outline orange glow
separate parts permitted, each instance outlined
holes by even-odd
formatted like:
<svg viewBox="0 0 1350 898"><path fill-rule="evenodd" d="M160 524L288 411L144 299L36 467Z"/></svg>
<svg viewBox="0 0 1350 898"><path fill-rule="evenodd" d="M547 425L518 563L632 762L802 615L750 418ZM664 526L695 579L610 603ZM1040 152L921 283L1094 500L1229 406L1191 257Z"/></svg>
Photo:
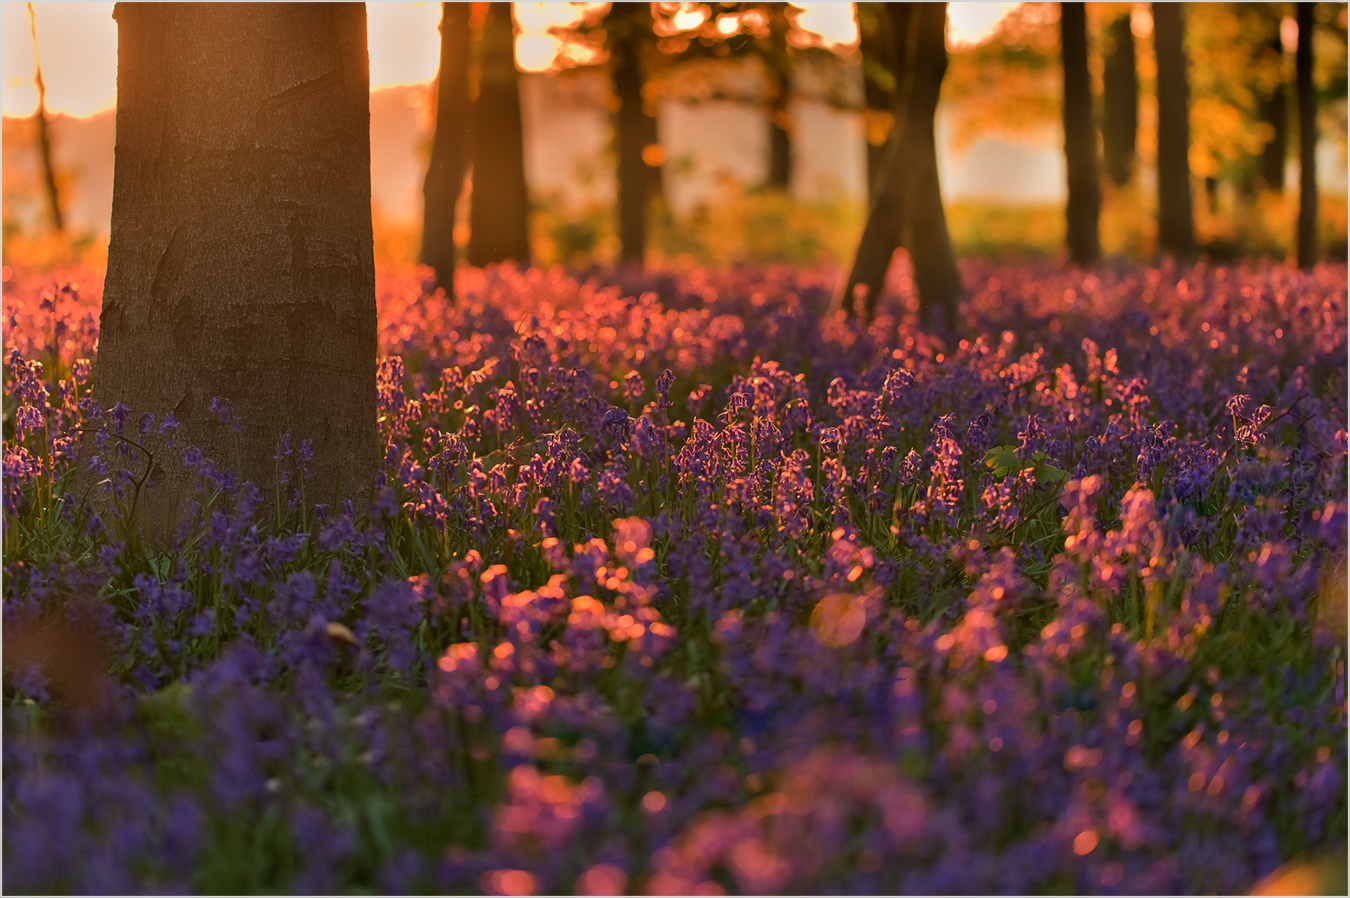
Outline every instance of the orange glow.
<svg viewBox="0 0 1350 898"><path fill-rule="evenodd" d="M1099 837L1094 830L1089 829L1082 832L1074 839L1073 845L1073 849L1076 855L1081 856L1085 856L1093 851L1099 843Z"/></svg>
<svg viewBox="0 0 1350 898"><path fill-rule="evenodd" d="M850 644L860 636L866 620L866 613L861 603L853 596L842 593L835 593L828 596L817 604L812 613L809 624L812 634L825 647L836 648Z"/></svg>
<svg viewBox="0 0 1350 898"><path fill-rule="evenodd" d="M990 38L995 32L1000 22L1019 4L1008 2L983 3L975 2L957 2L948 4L947 42L950 49L964 48L978 44Z"/></svg>

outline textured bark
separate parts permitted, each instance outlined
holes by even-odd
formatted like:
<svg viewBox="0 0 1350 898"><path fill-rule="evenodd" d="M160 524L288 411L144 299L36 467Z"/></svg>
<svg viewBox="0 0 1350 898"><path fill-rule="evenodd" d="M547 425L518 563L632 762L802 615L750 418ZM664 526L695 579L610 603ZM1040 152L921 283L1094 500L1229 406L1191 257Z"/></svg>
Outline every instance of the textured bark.
<svg viewBox="0 0 1350 898"><path fill-rule="evenodd" d="M292 448L312 440L311 480L304 483L308 502L352 499L363 509L372 488L378 454L376 422L376 317L370 189L369 78L364 7L353 4L234 4L118 3L113 14L118 24L118 98L111 234L94 393L105 409L120 401L138 416L173 414L178 422L177 449L162 451L142 508L172 516L187 474L179 459L183 446L197 446L222 469L235 469L270 495L275 484L277 443L289 432ZM229 400L240 423L237 434L209 409L215 396Z"/></svg>
<svg viewBox="0 0 1350 898"><path fill-rule="evenodd" d="M897 43L905 47L906 68L894 101L895 126L888 141L882 174L841 300L848 315L855 315L854 302L860 288L864 295L864 317L872 319L894 251L905 241L909 250L920 307L920 317L927 328L954 331L961 286L946 224L937 167L934 119L947 62L945 40L946 4L927 3L891 5Z"/></svg>
<svg viewBox="0 0 1350 898"><path fill-rule="evenodd" d="M35 118L39 149L44 177L44 184L54 228L59 233L64 230L64 225L52 156L51 143L45 106L45 85L39 57L34 6L30 1L27 5L35 59L35 80L38 96L38 101Z"/></svg>
<svg viewBox="0 0 1350 898"><path fill-rule="evenodd" d="M1296 89L1299 127L1300 199L1297 234L1297 266L1303 269L1311 268L1318 259L1317 232L1317 208L1318 204L1315 155L1316 133L1316 101L1313 82L1313 64L1314 6L1310 3L1300 3L1295 5L1298 34L1296 53Z"/></svg>
<svg viewBox="0 0 1350 898"><path fill-rule="evenodd" d="M1258 113L1261 120L1271 126L1272 136L1264 145L1258 160L1257 174L1266 189L1282 193L1285 187L1285 163L1288 155L1289 129L1289 114L1287 96L1287 83L1282 79L1269 94L1259 98ZM1273 14L1272 19L1274 35L1270 47L1278 59L1282 59L1284 51L1279 31L1280 17Z"/></svg>
<svg viewBox="0 0 1350 898"><path fill-rule="evenodd" d="M489 3L482 31L478 98L473 103L472 123L473 167L473 195L470 214L469 264L478 267L511 259L527 266L530 259L528 232L528 197L524 166L523 137L517 71L514 58L514 29L510 3Z"/></svg>
<svg viewBox="0 0 1350 898"><path fill-rule="evenodd" d="M1159 247L1162 252L1184 259L1193 257L1196 250L1194 233L1189 162L1188 82L1183 42L1182 3L1153 3L1152 7L1157 64L1158 138L1157 162L1159 199L1158 224Z"/></svg>
<svg viewBox="0 0 1350 898"><path fill-rule="evenodd" d="M620 257L624 262L642 264L645 257L648 210L653 189L659 182L659 172L644 161L643 150L655 140L655 119L644 111L642 92L641 42L643 29L650 33L650 10L637 4L614 4L606 19L606 30L612 32L615 38L611 48L611 73L612 87L618 106L613 118L617 151L617 196Z"/></svg>
<svg viewBox="0 0 1350 898"><path fill-rule="evenodd" d="M1110 49L1104 59L1102 136L1105 171L1116 185L1123 186L1128 183L1132 175L1136 159L1136 139L1138 127L1138 81L1134 38L1131 28L1131 17L1127 14L1116 19L1109 27Z"/></svg>
<svg viewBox="0 0 1350 898"><path fill-rule="evenodd" d="M1088 67L1086 8L1084 3L1061 3L1060 25L1064 83L1063 114L1068 194L1066 208L1066 237L1071 260L1078 265L1090 265L1098 260L1100 253L1098 226L1101 198L1097 166L1097 142L1092 113L1091 85Z"/></svg>
<svg viewBox="0 0 1350 898"><path fill-rule="evenodd" d="M469 96L470 4L443 3L437 88L436 119L430 161L423 188L424 214L420 261L435 270L437 286L445 289L447 295L454 296L454 273L456 261L454 234L456 208L469 162L469 142L470 100Z"/></svg>

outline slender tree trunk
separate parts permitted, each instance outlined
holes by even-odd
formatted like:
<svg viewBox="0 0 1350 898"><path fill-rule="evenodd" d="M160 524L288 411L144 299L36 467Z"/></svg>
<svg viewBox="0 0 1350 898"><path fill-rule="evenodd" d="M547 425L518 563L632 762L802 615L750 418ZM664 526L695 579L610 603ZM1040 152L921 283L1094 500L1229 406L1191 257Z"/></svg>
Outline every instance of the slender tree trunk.
<svg viewBox="0 0 1350 898"><path fill-rule="evenodd" d="M469 264L479 267L509 259L529 265L528 200L524 166L523 137L517 73L514 57L514 29L510 3L489 3L482 31L479 94L473 105L471 135L473 150L473 193L470 214Z"/></svg>
<svg viewBox="0 0 1350 898"><path fill-rule="evenodd" d="M1318 201L1315 154L1317 133L1316 122L1316 102L1313 79L1314 4L1300 3L1295 5L1298 34L1296 53L1296 87L1299 126L1300 200L1297 236L1297 263L1299 268L1308 269L1314 266L1318 258L1317 223L1317 211Z"/></svg>
<svg viewBox="0 0 1350 898"><path fill-rule="evenodd" d="M55 230L59 233L63 232L64 225L52 156L51 143L45 106L45 85L39 57L34 5L29 1L27 8L29 14L35 61L35 80L38 96L38 101L35 117L38 145L44 176L44 184L50 212Z"/></svg>
<svg viewBox="0 0 1350 898"><path fill-rule="evenodd" d="M1193 257L1196 250L1194 234L1189 159L1188 85L1184 47L1182 5L1177 3L1152 3L1157 64L1158 132L1157 164L1159 197L1158 228L1159 249L1163 252L1184 259Z"/></svg>
<svg viewBox="0 0 1350 898"><path fill-rule="evenodd" d="M468 79L470 43L469 3L442 3L440 55L436 89L436 119L430 161L423 187L424 213L420 261L435 270L436 284L451 297L455 296L454 278L456 255L454 235L456 205L460 196L469 161L469 140L470 104Z"/></svg>
<svg viewBox="0 0 1350 898"><path fill-rule="evenodd" d="M158 466L141 507L172 519L188 473L180 459L184 446L196 446L224 470L236 470L270 497L277 484L277 446L288 432L293 450L312 440L311 480L301 480L307 501L369 500L378 455L376 421L376 317L370 187L369 78L364 6L343 3L245 4L118 3L113 13L118 25L118 95L111 237L101 319L95 395L105 409L120 401L133 411L126 434L157 453ZM154 426L144 436L136 425L144 413L178 420L177 449L167 449ZM237 431L211 411L216 396L228 400L239 423Z"/></svg>
<svg viewBox="0 0 1350 898"><path fill-rule="evenodd" d="M641 51L642 29L650 33L649 11L634 4L614 4L606 20L606 29L613 32L614 40L611 46L611 70L612 88L619 107L613 117L618 158L617 183L618 225L621 261L641 265L645 257L649 201L659 176L644 159L644 150L654 142L655 121L643 108Z"/></svg>
<svg viewBox="0 0 1350 898"><path fill-rule="evenodd" d="M1265 189L1283 193L1285 186L1285 163L1288 155L1289 123L1287 84L1282 75L1280 81L1270 93L1259 98L1258 113L1261 121L1270 125L1273 136L1263 146L1258 162L1258 175ZM1273 18L1274 36L1270 47L1281 61L1284 53L1282 40L1279 33L1280 17L1274 14Z"/></svg>
<svg viewBox="0 0 1350 898"><path fill-rule="evenodd" d="M841 300L847 314L855 314L854 301L860 293L864 298L864 315L869 321L874 315L889 264L906 226L922 320L928 328L955 331L961 285L946 225L937 168L934 118L947 63L945 41L946 3L894 4L891 9L897 36L904 41L907 66L896 95L894 128L887 146L884 169Z"/></svg>
<svg viewBox="0 0 1350 898"><path fill-rule="evenodd" d="M770 189L786 191L790 188L792 157L792 120L790 110L792 83L791 61L786 37L791 26L786 13L787 3L770 3L769 21L770 43L767 65L771 94L768 119L769 137L769 159L767 185Z"/></svg>
<svg viewBox="0 0 1350 898"><path fill-rule="evenodd" d="M1129 182L1133 172L1136 156L1136 138L1138 127L1138 84L1134 37L1131 28L1131 17L1127 14L1116 19L1109 28L1110 48L1105 57L1103 76L1103 115L1102 132L1104 163L1108 175L1116 185L1123 186Z"/></svg>
<svg viewBox="0 0 1350 898"><path fill-rule="evenodd" d="M788 107L791 89L790 78L784 71L773 72L774 84L774 98L770 103L769 126L769 143L770 153L767 186L772 189L786 191L790 188L792 155L791 138L791 117Z"/></svg>
<svg viewBox="0 0 1350 898"><path fill-rule="evenodd" d="M1098 230L1101 197L1097 166L1097 137L1093 122L1091 87L1088 65L1086 8L1084 3L1061 3L1061 39L1064 83L1063 114L1068 192L1066 211L1067 243L1071 260L1077 265L1090 265L1098 260L1100 253Z"/></svg>
<svg viewBox="0 0 1350 898"><path fill-rule="evenodd" d="M905 66L897 64L897 54L889 8L891 4L875 2L857 4L862 62L867 152L867 178L869 199L875 194L883 167L888 127L893 127L894 96L898 79L897 72L903 72Z"/></svg>

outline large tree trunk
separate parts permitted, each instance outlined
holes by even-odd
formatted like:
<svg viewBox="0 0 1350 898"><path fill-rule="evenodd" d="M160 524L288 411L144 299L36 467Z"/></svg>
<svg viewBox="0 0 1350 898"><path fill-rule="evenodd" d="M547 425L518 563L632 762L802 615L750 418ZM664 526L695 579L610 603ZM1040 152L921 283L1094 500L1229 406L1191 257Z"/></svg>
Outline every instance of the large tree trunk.
<svg viewBox="0 0 1350 898"><path fill-rule="evenodd" d="M1138 126L1138 84L1134 37L1131 27L1131 17L1127 14L1116 19L1109 28L1110 48L1105 57L1103 76L1103 110L1102 133L1104 162L1107 174L1117 186L1125 186L1132 176L1136 155L1136 138Z"/></svg>
<svg viewBox="0 0 1350 898"><path fill-rule="evenodd" d="M869 2L856 4L862 61L867 151L867 179L869 199L875 194L883 168L888 127L893 127L894 94L898 83L897 72L903 73L904 65L898 61L888 3Z"/></svg>
<svg viewBox="0 0 1350 898"><path fill-rule="evenodd" d="M864 316L869 321L874 315L891 259L903 238L910 252L922 321L927 328L955 331L961 285L946 225L937 168L934 119L947 62L945 41L946 3L892 4L891 11L898 43L905 46L906 68L895 98L895 124L887 147L884 168L841 300L848 316L855 314L854 302L858 292L864 293Z"/></svg>
<svg viewBox="0 0 1350 898"><path fill-rule="evenodd" d="M1071 260L1078 265L1090 265L1098 260L1100 253L1098 226L1101 198L1097 167L1097 139L1093 122L1091 87L1088 65L1086 8L1084 3L1061 3L1061 37L1064 85L1063 114L1068 194L1066 210L1067 243Z"/></svg>
<svg viewBox="0 0 1350 898"><path fill-rule="evenodd" d="M787 35L790 28L785 2L770 4L769 16L770 46L766 60L771 91L768 120L769 138L769 161L766 185L770 189L786 191L790 188L792 157L791 135L792 123L790 108L792 84L791 61L788 50Z"/></svg>
<svg viewBox="0 0 1350 898"><path fill-rule="evenodd" d="M523 137L517 70L514 58L514 29L510 3L489 3L482 31L478 98L474 101L472 117L473 189L470 217L469 264L479 267L509 259L528 265L530 258L528 234L528 198L524 166Z"/></svg>
<svg viewBox="0 0 1350 898"><path fill-rule="evenodd" d="M1157 64L1158 134L1157 140L1158 222L1159 249L1163 252L1184 259L1193 258L1196 248L1194 234L1188 150L1189 146L1188 89L1181 3L1152 3Z"/></svg>
<svg viewBox="0 0 1350 898"><path fill-rule="evenodd" d="M1316 103L1313 81L1314 6L1310 3L1298 3L1296 15L1298 34L1296 53L1296 88L1299 126L1300 200L1297 236L1297 266L1303 269L1311 268L1318 259L1317 222L1318 201L1315 152L1317 131L1316 124Z"/></svg>
<svg viewBox="0 0 1350 898"><path fill-rule="evenodd" d="M1258 102L1258 113L1261 121L1270 125L1272 136L1264 145L1258 160L1257 173L1265 189L1283 193L1285 186L1285 167L1288 151L1289 115L1287 97L1287 85L1282 74L1279 82L1269 94L1261 96ZM1280 20L1279 15L1271 15L1274 32L1271 47L1277 59L1283 60L1283 43L1279 32Z"/></svg>
<svg viewBox="0 0 1350 898"><path fill-rule="evenodd" d="M161 465L143 504L171 517L188 473L178 457L184 446L195 446L224 469L235 469L270 495L276 480L278 444L288 432L293 449L312 440L311 480L304 483L307 501L369 500L378 456L376 421L376 317L370 187L369 78L364 7L353 4L228 4L118 3L113 13L118 25L118 95L111 237L101 319L95 394L105 409L120 401L139 415L175 416L178 449L165 451L154 429L143 437L133 423L126 436L147 442ZM228 400L239 423L237 432L210 410L216 396Z"/></svg>
<svg viewBox="0 0 1350 898"><path fill-rule="evenodd" d="M613 37L611 48L611 73L612 87L618 106L613 118L618 158L617 167L617 198L621 261L641 265L645 257L648 211L653 188L659 185L659 168L648 165L643 151L656 142L655 117L647 115L643 107L641 47L643 33L651 34L650 12L647 7L636 4L614 4L605 21L606 29Z"/></svg>
<svg viewBox="0 0 1350 898"><path fill-rule="evenodd" d="M430 161L423 187L424 213L420 261L435 270L436 284L453 297L456 256L454 233L456 208L469 162L469 142L470 100L469 95L470 3L443 3L440 31L440 55L436 91L436 117Z"/></svg>

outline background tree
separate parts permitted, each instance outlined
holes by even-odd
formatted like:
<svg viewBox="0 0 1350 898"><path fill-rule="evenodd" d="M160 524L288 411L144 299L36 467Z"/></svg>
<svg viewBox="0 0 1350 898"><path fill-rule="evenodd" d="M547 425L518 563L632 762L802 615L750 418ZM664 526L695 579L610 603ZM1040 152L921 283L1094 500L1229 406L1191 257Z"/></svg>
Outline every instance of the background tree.
<svg viewBox="0 0 1350 898"><path fill-rule="evenodd" d="M1068 192L1066 210L1066 236L1071 260L1080 266L1097 262L1100 254L1098 231L1101 197L1097 166L1097 137L1093 119L1091 85L1089 71L1086 8L1084 3L1061 3L1060 26L1064 76L1063 114Z"/></svg>
<svg viewBox="0 0 1350 898"><path fill-rule="evenodd" d="M52 155L45 101L45 83L40 62L36 26L36 17L33 5L30 1L27 5L34 52L35 66L35 82L38 98L37 107L34 114L40 159L43 173L43 181L54 228L59 233L65 230Z"/></svg>
<svg viewBox="0 0 1350 898"><path fill-rule="evenodd" d="M528 265L530 256L528 229L529 204L524 165L523 134L514 46L515 34L510 2L488 3L480 40L478 94L473 103L471 131L473 176L468 262L476 268L510 259Z"/></svg>
<svg viewBox="0 0 1350 898"><path fill-rule="evenodd" d="M1182 5L1174 3L1153 3L1152 7L1157 69L1158 126L1157 175L1159 196L1158 213L1158 241L1161 250L1181 258L1191 258L1195 252L1195 243L1190 182L1189 151L1189 104L1186 59L1183 44Z"/></svg>
<svg viewBox="0 0 1350 898"><path fill-rule="evenodd" d="M1288 107L1288 86L1283 75L1284 48L1280 32L1281 15L1280 4L1268 4L1265 19L1267 30L1266 55L1274 64L1272 68L1278 73L1272 85L1260 95L1258 111L1260 121L1266 125L1269 133L1263 143L1255 173L1265 189L1282 193L1285 186L1285 167L1288 151L1289 112Z"/></svg>
<svg viewBox="0 0 1350 898"><path fill-rule="evenodd" d="M1311 268L1317 262L1317 210L1318 204L1316 170L1316 101L1313 79L1314 3L1300 3L1295 5L1298 36L1295 64L1299 130L1299 161L1300 179L1297 239L1297 266L1303 269Z"/></svg>
<svg viewBox="0 0 1350 898"><path fill-rule="evenodd" d="M792 138L793 122L790 109L792 97L793 63L787 39L792 27L787 15L788 3L769 3L764 5L768 16L768 38L761 53L769 81L769 159L767 185L770 189L785 191L790 189L792 164Z"/></svg>
<svg viewBox="0 0 1350 898"><path fill-rule="evenodd" d="M656 118L644 108L644 52L653 41L650 4L613 3L603 23L610 54L610 76L617 108L613 115L614 130L617 153L617 198L620 257L624 262L642 264L645 255L649 206L655 188L659 187L659 169L648 163L659 159L659 144L656 131Z"/></svg>
<svg viewBox="0 0 1350 898"><path fill-rule="evenodd" d="M855 315L855 299L860 291L865 294L863 315L868 321L874 316L892 256L901 243L902 229L906 229L922 321L927 327L955 330L961 285L947 229L938 176L934 120L947 63L945 3L893 4L890 11L897 44L903 42L906 67L897 92L894 108L895 124L887 144L883 173L870 204L868 217L841 300L847 315Z"/></svg>
<svg viewBox="0 0 1350 898"><path fill-rule="evenodd" d="M470 109L469 84L471 37L469 3L442 3L439 64L436 85L436 116L430 160L423 187L424 215L419 262L434 268L437 287L443 288L450 297L455 295L454 277L456 254L454 232L457 205L469 163L470 141Z"/></svg>
<svg viewBox="0 0 1350 898"><path fill-rule="evenodd" d="M1105 172L1118 187L1129 183L1135 165L1138 124L1138 81L1136 55L1130 13L1114 18L1108 29L1103 71L1102 137Z"/></svg>
<svg viewBox="0 0 1350 898"><path fill-rule="evenodd" d="M276 447L289 432L292 449L311 444L309 501L367 500L376 466L376 328L369 141L369 77L364 6L356 4L222 4L118 3L113 13L118 25L118 96L111 233L94 392L105 409L121 401L136 415L175 416L179 447L191 445L265 489L276 482ZM159 452L162 476L151 477L153 505L170 513L185 472L176 452ZM210 407L217 396L231 403L239 429L221 421ZM132 423L128 437L154 441L155 431L143 437Z"/></svg>

